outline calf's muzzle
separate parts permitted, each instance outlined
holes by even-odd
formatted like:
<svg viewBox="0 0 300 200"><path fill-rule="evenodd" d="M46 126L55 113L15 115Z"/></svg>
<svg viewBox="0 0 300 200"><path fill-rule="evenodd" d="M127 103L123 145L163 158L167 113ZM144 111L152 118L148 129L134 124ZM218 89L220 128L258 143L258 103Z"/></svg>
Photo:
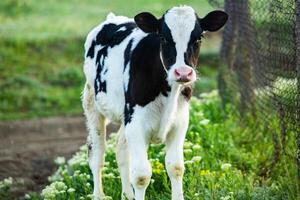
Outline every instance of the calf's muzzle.
<svg viewBox="0 0 300 200"><path fill-rule="evenodd" d="M189 67L178 67L180 68L176 68L174 71L175 78L177 82L180 82L184 83L189 82L192 80L193 74L193 69Z"/></svg>

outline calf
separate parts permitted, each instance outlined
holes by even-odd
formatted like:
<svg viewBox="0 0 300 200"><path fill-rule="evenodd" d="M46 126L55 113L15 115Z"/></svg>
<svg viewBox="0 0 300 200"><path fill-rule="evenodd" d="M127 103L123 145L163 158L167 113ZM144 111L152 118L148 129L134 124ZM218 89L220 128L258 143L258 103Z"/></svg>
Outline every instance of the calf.
<svg viewBox="0 0 300 200"><path fill-rule="evenodd" d="M84 72L87 79L83 93L83 106L89 132L88 142L89 146L89 164L93 175L94 187L94 198L101 199L104 195L102 187L101 173L104 163L106 124L110 121L119 123L118 140L116 155L122 183L122 199L126 198L130 199L143 200L145 195L145 191L151 179L151 167L147 157L147 148L150 142L166 144L166 153L165 164L172 188L172 200L183 200L182 180L184 171L183 150L183 145L189 121L189 100L192 91L191 86L196 79L195 69L197 62L202 33L206 31L216 31L222 27L228 19L227 14L221 11L212 11L203 18L199 18L193 9L188 6L180 6L168 10L162 17L158 19L150 13L144 12L137 15L132 19L122 16L116 16L110 12L105 21L96 27L88 34L85 44L85 53Z"/></svg>

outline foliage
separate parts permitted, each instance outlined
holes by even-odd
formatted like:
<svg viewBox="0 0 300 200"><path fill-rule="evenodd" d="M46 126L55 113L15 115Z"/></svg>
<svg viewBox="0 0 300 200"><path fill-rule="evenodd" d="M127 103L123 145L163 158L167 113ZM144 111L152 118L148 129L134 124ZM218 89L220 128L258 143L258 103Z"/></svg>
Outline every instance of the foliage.
<svg viewBox="0 0 300 200"><path fill-rule="evenodd" d="M89 2L77 0L49 0L45 1L35 0L0 0L0 47L0 91L0 120L10 120L48 116L55 115L67 115L82 114L80 99L80 94L83 87L84 79L82 70L83 60L83 46L86 35L91 29L105 19L106 15L112 11L117 14L122 15L126 15L132 17L136 14L142 11L149 11L154 13L158 16L174 5L185 4L193 6L201 16L213 9L206 0L198 1L181 1L177 0L167 1L153 0L155 1L135 0L132 1L128 8L128 2L121 0L116 1L90 0ZM203 42L202 53L211 52L206 60L212 60L211 55L216 58L216 49L219 39L212 39L208 38L209 41ZM208 87L215 86L214 80L204 78L203 81ZM206 87L204 91L209 91ZM197 89L198 92L203 89Z"/></svg>
<svg viewBox="0 0 300 200"><path fill-rule="evenodd" d="M216 83L217 76L217 72L216 68L217 64L211 65L206 65L204 64L197 67L197 74L198 80L195 85L194 87L194 91L195 95L197 95L203 92L209 92L217 88L217 81ZM201 63L202 62L204 62L202 58L205 57L206 57L206 55L204 56L200 56ZM207 56L210 57L212 56Z"/></svg>
<svg viewBox="0 0 300 200"><path fill-rule="evenodd" d="M239 123L238 116L230 106L227 106L226 113L222 111L220 101L217 96L217 92L213 92L201 95L200 99L194 98L191 101L190 124L184 147L185 163L184 188L186 200L219 199L225 200L232 199L295 199L300 196L297 190L295 176L296 170L293 162L289 157L283 158L269 178L266 179L258 175L260 170L261 165L271 153L271 146L268 136L264 136L259 127L254 137L249 137L253 135L250 129L244 127ZM58 158L56 161L58 168L57 172L49 178L50 184L42 192L43 198L48 200L57 199L91 199L92 185L91 173L88 166L87 155L87 147L84 145L76 155L66 163L63 158ZM151 144L148 151L153 171L153 175L150 185L147 190L147 199L158 199L163 200L170 199L170 184L164 166L164 145ZM112 134L108 141L105 166L103 174L104 180L104 189L108 199L120 199L121 186L120 179L115 158L114 146L117 138L116 134Z"/></svg>

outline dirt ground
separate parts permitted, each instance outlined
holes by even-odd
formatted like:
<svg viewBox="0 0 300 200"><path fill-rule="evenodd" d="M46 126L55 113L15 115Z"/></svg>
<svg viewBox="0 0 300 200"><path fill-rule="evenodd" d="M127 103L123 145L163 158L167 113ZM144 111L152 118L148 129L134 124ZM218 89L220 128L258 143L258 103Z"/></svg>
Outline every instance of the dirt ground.
<svg viewBox="0 0 300 200"><path fill-rule="evenodd" d="M69 159L73 153L77 151L79 147L85 143L87 134L83 117L55 117L53 118L48 118L35 120L31 120L8 122L0 122L0 180L9 177L15 178L20 184L13 188L13 191L16 197L22 197L26 192L33 191L40 191L47 182L47 177L55 171L56 167L53 160L58 156L63 156ZM116 126L110 125L107 132L111 132L116 130Z"/></svg>

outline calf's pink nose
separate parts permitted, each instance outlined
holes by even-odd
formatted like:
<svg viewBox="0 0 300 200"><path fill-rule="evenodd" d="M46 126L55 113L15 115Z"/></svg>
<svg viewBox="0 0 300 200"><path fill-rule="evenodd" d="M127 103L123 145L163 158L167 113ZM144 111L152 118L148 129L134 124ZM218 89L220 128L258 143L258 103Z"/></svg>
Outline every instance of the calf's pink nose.
<svg viewBox="0 0 300 200"><path fill-rule="evenodd" d="M191 81L192 76L193 72L193 70L191 68L187 67L180 67L174 70L176 81L181 82L187 82Z"/></svg>

